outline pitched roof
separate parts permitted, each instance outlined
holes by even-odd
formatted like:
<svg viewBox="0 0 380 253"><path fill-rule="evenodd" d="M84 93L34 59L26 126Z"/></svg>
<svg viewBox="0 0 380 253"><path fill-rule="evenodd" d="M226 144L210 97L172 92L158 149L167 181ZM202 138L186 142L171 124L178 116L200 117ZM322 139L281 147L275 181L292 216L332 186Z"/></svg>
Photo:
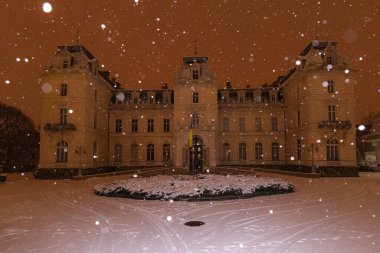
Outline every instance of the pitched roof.
<svg viewBox="0 0 380 253"><path fill-rule="evenodd" d="M78 45L75 45L71 46L59 46L57 47L59 51L67 49L70 53L74 53L81 52L81 51L91 60L95 59L95 57L83 46Z"/></svg>

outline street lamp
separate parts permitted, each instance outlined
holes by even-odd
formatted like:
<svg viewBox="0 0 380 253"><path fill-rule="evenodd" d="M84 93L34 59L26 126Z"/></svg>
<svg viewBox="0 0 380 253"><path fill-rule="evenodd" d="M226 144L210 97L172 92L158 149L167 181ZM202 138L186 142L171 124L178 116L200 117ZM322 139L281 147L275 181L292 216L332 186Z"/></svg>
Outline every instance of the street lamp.
<svg viewBox="0 0 380 253"><path fill-rule="evenodd" d="M78 176L82 176L82 159L81 161L82 154L86 154L86 151L84 147L80 146L76 148L75 153L78 154L79 154L79 165Z"/></svg>

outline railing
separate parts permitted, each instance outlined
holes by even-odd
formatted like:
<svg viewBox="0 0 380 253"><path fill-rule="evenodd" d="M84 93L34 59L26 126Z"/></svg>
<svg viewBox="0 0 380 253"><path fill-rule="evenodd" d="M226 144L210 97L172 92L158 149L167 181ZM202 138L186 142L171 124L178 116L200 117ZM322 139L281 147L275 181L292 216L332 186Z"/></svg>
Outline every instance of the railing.
<svg viewBox="0 0 380 253"><path fill-rule="evenodd" d="M46 123L43 128L45 131L58 132L64 131L71 130L71 131L76 130L76 126L73 124L68 123L70 124L51 123Z"/></svg>
<svg viewBox="0 0 380 253"><path fill-rule="evenodd" d="M342 129L350 129L352 127L352 123L349 121L320 121L318 127L321 128L325 128Z"/></svg>

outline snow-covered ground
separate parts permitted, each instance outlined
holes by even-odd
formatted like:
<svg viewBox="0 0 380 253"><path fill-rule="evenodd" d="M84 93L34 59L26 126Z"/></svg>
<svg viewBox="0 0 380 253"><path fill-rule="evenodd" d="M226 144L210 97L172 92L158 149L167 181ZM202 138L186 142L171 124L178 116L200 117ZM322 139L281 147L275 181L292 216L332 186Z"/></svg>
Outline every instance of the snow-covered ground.
<svg viewBox="0 0 380 253"><path fill-rule="evenodd" d="M361 178L332 178L312 179L275 175L295 183L295 193L248 199L211 202L151 201L101 197L93 194L93 186L101 182L110 182L124 177L95 178L84 181L61 180L35 180L28 175L10 175L6 184L0 184L0 252L174 252L324 252L361 252L365 253L380 252L380 173L361 174ZM183 224L191 219L206 222L202 227L188 227Z"/></svg>

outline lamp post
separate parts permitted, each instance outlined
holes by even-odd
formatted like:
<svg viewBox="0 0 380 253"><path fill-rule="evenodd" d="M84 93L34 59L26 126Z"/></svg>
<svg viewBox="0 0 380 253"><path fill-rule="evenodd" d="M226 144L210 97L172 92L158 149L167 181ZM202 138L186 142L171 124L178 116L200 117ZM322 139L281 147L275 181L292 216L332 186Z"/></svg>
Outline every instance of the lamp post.
<svg viewBox="0 0 380 253"><path fill-rule="evenodd" d="M82 154L86 154L86 151L84 147L80 146L76 148L75 153L78 154L79 154L79 165L78 176L82 176L82 162L81 160Z"/></svg>

